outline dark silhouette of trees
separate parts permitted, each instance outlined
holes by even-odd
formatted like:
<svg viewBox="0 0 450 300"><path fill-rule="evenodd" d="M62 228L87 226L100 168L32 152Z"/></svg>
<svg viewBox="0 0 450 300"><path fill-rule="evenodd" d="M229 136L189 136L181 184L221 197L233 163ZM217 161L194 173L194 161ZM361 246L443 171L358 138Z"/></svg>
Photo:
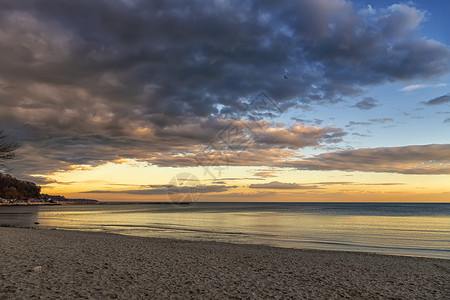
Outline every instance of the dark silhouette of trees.
<svg viewBox="0 0 450 300"><path fill-rule="evenodd" d="M0 174L0 197L8 199L20 199L39 198L40 196L41 187L32 182L17 179L7 174Z"/></svg>

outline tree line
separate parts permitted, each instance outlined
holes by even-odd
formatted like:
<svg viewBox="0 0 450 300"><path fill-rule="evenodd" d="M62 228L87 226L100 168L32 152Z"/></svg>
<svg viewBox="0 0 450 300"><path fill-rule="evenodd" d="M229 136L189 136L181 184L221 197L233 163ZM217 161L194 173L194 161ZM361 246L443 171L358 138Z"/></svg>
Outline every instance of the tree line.
<svg viewBox="0 0 450 300"><path fill-rule="evenodd" d="M39 198L40 196L41 187L36 185L35 183L29 181L21 180L15 178L10 175L6 174L0 174L0 198L11 199L20 199Z"/></svg>

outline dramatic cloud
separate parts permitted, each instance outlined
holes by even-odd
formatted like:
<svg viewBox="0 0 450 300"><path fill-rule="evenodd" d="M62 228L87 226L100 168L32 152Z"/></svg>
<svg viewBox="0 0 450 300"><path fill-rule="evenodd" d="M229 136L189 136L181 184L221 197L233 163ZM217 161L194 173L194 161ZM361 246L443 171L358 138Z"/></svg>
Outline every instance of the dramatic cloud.
<svg viewBox="0 0 450 300"><path fill-rule="evenodd" d="M269 119L293 107L304 108L317 104L324 105L341 102L347 97L360 97L366 87L391 82L426 79L448 72L450 65L450 51L446 45L420 36L419 29L427 13L408 4L395 4L383 9L361 8L345 0L252 1L191 1L159 0L151 1L87 0L67 1L45 0L0 0L0 125L22 144L19 161L14 172L21 174L46 174L78 164L95 165L122 158L135 158L166 166L178 166L177 161L206 145L234 118L257 124L255 137L242 147L284 156L289 150L341 141L345 133L333 127L311 127L296 125L287 128L264 124L262 119ZM373 98L366 98L353 106L360 109L371 109L377 105ZM247 157L250 165L261 159Z"/></svg>
<svg viewBox="0 0 450 300"><path fill-rule="evenodd" d="M295 124L287 129L281 128L271 128L255 131L255 142L263 144L273 144L278 147L301 148L308 146L315 146L322 142L333 143L342 141L342 137L348 134L340 129L329 127L325 128L315 127L306 127L299 124Z"/></svg>
<svg viewBox="0 0 450 300"><path fill-rule="evenodd" d="M214 150L205 152L205 150L200 149L196 152L192 152L181 155L168 153L169 154L160 155L147 159L148 162L154 165L165 167L185 167L198 166L203 168L215 179L214 174L218 172L216 166L266 166L275 167L294 157L299 157L294 150L280 149L248 149L237 151L232 150L228 151L218 151Z"/></svg>
<svg viewBox="0 0 450 300"><path fill-rule="evenodd" d="M290 161L283 165L303 170L332 170L355 171L384 172L407 174L450 174L450 144L444 144L442 145L433 145L413 146L382 148L364 149L350 150L321 154L314 157L297 161Z"/></svg>
<svg viewBox="0 0 450 300"><path fill-rule="evenodd" d="M295 190L302 189L317 189L317 186L313 185L301 185L294 183L286 183L275 181L271 181L273 182L262 184L253 184L249 185L250 188L259 189L273 189L288 190L297 189Z"/></svg>
<svg viewBox="0 0 450 300"><path fill-rule="evenodd" d="M438 105L448 103L450 103L450 93L439 97L437 97L428 101L424 102L425 105Z"/></svg>
<svg viewBox="0 0 450 300"><path fill-rule="evenodd" d="M134 132L122 137L107 137L103 135L96 135L65 137L53 137L45 135L32 127L22 127L17 130L9 130L11 137L22 141L23 145L17 152L17 159L14 163L14 173L23 176L27 174L47 174L59 170L65 170L70 169L72 165L84 165L95 166L123 158L143 160L155 165L169 167L194 166L241 165L245 163L250 166L267 165L266 157L271 157L274 162L291 157L299 156L293 150L311 146L325 145L340 142L346 133L340 129L329 127L306 127L299 123L287 128L277 127L283 125L262 121L228 120L217 118L210 118L192 117L189 121L184 118L179 119L178 124L172 124L153 130L152 137L146 138L147 132Z"/></svg>

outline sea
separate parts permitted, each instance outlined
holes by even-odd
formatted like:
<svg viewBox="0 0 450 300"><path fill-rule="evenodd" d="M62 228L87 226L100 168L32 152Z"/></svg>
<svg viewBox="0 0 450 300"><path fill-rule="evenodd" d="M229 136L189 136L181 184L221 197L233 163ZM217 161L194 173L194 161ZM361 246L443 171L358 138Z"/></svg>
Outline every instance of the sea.
<svg viewBox="0 0 450 300"><path fill-rule="evenodd" d="M194 203L190 205L160 204L119 204L36 206L0 206L0 225L7 226L51 228L69 230L93 231L135 236L167 238L201 241L216 241L240 244L256 244L290 248L348 251L450 259L450 203L431 204L427 203Z"/></svg>

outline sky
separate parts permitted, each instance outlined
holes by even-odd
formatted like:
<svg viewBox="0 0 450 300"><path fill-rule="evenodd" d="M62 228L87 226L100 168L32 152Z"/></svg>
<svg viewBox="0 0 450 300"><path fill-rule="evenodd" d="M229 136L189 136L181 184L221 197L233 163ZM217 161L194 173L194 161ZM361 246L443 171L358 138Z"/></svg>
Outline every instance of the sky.
<svg viewBox="0 0 450 300"><path fill-rule="evenodd" d="M437 0L398 2L394 1L294 0L288 1L242 0L180 1L96 0L58 1L54 0L12 1L0 0L0 128L21 146L16 152L17 158L7 164L3 171L41 185L43 193L113 201L161 201L400 202L450 202L450 38L448 34L450 2Z"/></svg>

